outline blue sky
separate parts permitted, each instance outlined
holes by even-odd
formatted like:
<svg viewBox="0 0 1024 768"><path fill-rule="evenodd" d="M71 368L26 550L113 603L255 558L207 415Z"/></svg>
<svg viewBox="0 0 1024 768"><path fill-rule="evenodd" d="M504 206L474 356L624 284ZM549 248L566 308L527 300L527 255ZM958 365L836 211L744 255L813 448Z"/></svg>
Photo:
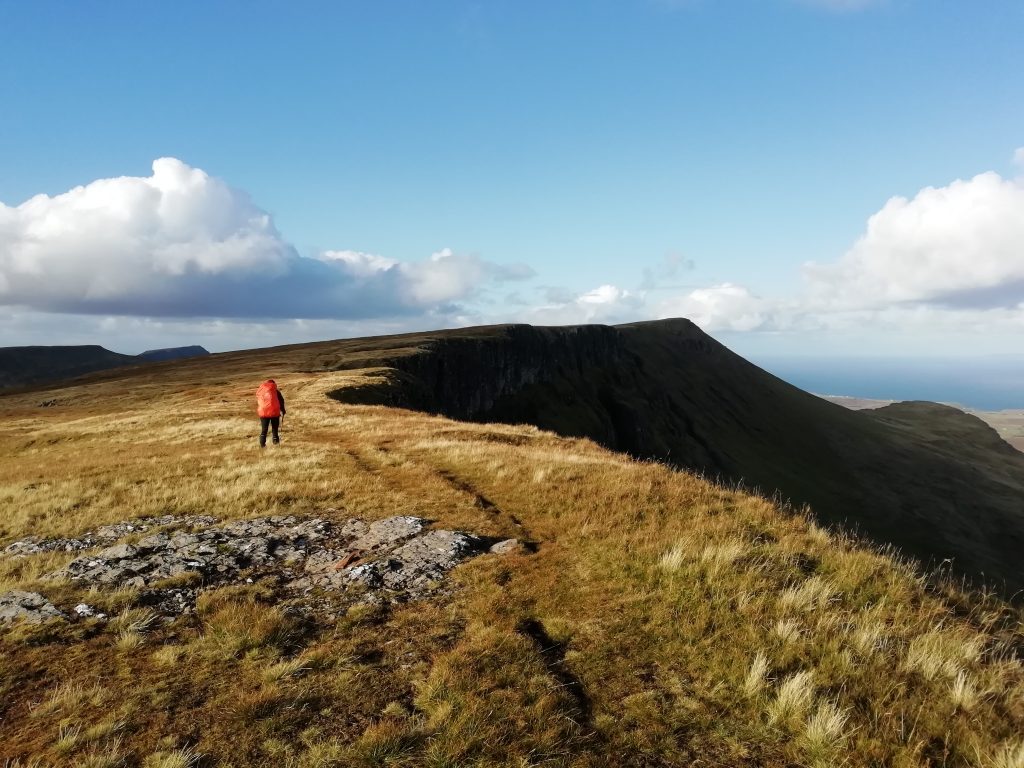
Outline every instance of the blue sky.
<svg viewBox="0 0 1024 768"><path fill-rule="evenodd" d="M582 2L282 3L258 2L0 2L0 344L97 342L122 351L198 341L214 349L483 322L615 322L684 314L744 354L957 355L1018 352L1024 324L1024 161L1014 155L1024 144L1024 5L1016 0L976 3L931 0L626 0Z"/></svg>

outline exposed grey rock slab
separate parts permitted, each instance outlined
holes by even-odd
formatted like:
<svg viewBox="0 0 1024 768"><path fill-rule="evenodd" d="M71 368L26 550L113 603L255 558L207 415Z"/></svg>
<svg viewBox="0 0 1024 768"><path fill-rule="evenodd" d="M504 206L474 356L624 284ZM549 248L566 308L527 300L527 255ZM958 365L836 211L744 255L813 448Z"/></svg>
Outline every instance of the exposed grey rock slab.
<svg viewBox="0 0 1024 768"><path fill-rule="evenodd" d="M8 623L20 620L30 623L40 623L49 619L60 618L65 618L65 614L59 610L48 600L38 593L15 590L0 595L0 623Z"/></svg>
<svg viewBox="0 0 1024 768"><path fill-rule="evenodd" d="M216 518L208 516L177 517L169 515L141 519L99 527L95 531L87 532L76 538L49 538L31 537L13 542L2 550L3 554L15 556L20 555L29 555L54 551L79 551L107 545L127 536L162 527L208 526L218 522Z"/></svg>
<svg viewBox="0 0 1024 768"><path fill-rule="evenodd" d="M139 601L167 617L193 611L200 590L221 584L248 582L269 578L299 607L323 603L323 595L350 596L354 600L380 603L421 598L438 589L447 573L462 561L487 552L492 542L469 533L429 528L428 520L409 516L396 516L370 522L352 518L338 523L319 518L303 519L291 516L276 516L214 524L214 518L150 519L146 527L175 525L188 521L188 530L160 530L133 542L113 543L101 550L79 556L64 567L42 578L105 588L133 587L140 590ZM29 611L63 614L36 593L9 593L1 598L10 612ZM89 618L97 615L89 605L76 605L72 618ZM140 525L121 524L107 533L144 530Z"/></svg>
<svg viewBox="0 0 1024 768"><path fill-rule="evenodd" d="M293 517L271 517L232 522L198 531L154 534L133 544L116 544L97 553L80 557L46 577L102 585L146 587L160 581L195 572L206 584L232 580L243 571L262 568L275 564L299 562L305 559L311 546L327 537L331 527L329 522L317 519L301 521Z"/></svg>
<svg viewBox="0 0 1024 768"><path fill-rule="evenodd" d="M370 524L365 532L360 535L350 544L350 548L359 551L371 551L389 548L422 532L428 523L424 519L408 516L397 516L376 521Z"/></svg>

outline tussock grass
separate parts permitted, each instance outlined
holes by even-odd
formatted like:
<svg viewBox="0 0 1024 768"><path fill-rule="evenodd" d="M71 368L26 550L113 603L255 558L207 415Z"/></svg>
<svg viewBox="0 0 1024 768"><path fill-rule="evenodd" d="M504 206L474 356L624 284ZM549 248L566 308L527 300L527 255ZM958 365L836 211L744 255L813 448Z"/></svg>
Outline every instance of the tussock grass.
<svg viewBox="0 0 1024 768"><path fill-rule="evenodd" d="M881 623L869 620L865 620L858 625L850 635L850 642L854 649L861 655L869 655L884 648L886 644L885 628Z"/></svg>
<svg viewBox="0 0 1024 768"><path fill-rule="evenodd" d="M792 644L798 641L802 635L802 631L800 623L792 619L784 618L778 620L772 628L773 634L786 645Z"/></svg>
<svg viewBox="0 0 1024 768"><path fill-rule="evenodd" d="M84 732L83 736L86 741L93 742L104 740L120 732L126 728L128 724L126 720L114 716L101 721L87 728Z"/></svg>
<svg viewBox="0 0 1024 768"><path fill-rule="evenodd" d="M288 678L298 676L309 670L304 659L300 658L294 658L280 661L269 665L262 670L261 675L264 682L273 683Z"/></svg>
<svg viewBox="0 0 1024 768"><path fill-rule="evenodd" d="M779 597L780 606L785 610L800 611L809 611L824 606L835 596L838 591L834 583L826 579L815 576L808 579L799 585L786 589Z"/></svg>
<svg viewBox="0 0 1024 768"><path fill-rule="evenodd" d="M997 750L993 752L988 762L989 768L1024 768L1024 740L1013 741L1000 746Z"/></svg>
<svg viewBox="0 0 1024 768"><path fill-rule="evenodd" d="M145 642L145 635L159 619L158 615L151 610L138 608L126 610L110 622L109 629L115 633L115 639L114 644L119 651L126 652L134 651Z"/></svg>
<svg viewBox="0 0 1024 768"><path fill-rule="evenodd" d="M997 598L928 583L914 563L809 522L804 515L753 495L527 427L465 424L407 411L338 405L324 393L360 381L360 372L294 373L337 364L336 357L300 364L286 351L216 358L168 378L105 381L61 390L59 407L39 409L37 393L4 398L6 418L0 424L0 546L25 535L70 536L136 516L208 514L227 519L270 514L320 515L335 519L413 514L483 535L532 541L537 553L508 559L485 555L455 569L447 596L418 604L356 609L338 617L301 621L283 611L272 588L255 585L202 590L196 614L167 625L150 617L135 590L90 590L40 579L75 556L66 552L0 560L0 588L35 588L62 604L85 601L114 617L106 626L84 622L37 630L0 631L0 741L17 763L144 766L202 764L233 766L556 766L588 768L634 764L791 765L960 765L1023 768L1024 674L1016 655L1021 641L1020 613ZM250 406L254 381L275 376L290 402L282 446L259 452Z"/></svg>
<svg viewBox="0 0 1024 768"><path fill-rule="evenodd" d="M54 714L70 714L86 708L100 708L110 699L111 691L97 682L89 685L71 680L61 682L47 692L44 700L31 711L34 716L42 716Z"/></svg>
<svg viewBox="0 0 1024 768"><path fill-rule="evenodd" d="M75 768L120 768L126 765L127 760L121 749L119 739L103 747L94 747L76 756Z"/></svg>
<svg viewBox="0 0 1024 768"><path fill-rule="evenodd" d="M260 600L258 593L244 589L226 588L203 594L197 607L204 624L204 645L208 651L219 657L236 657L261 648L281 649L287 646L299 633L296 622L283 614L279 609Z"/></svg>
<svg viewBox="0 0 1024 768"><path fill-rule="evenodd" d="M743 691L748 697L753 697L760 693L764 687L766 682L766 678L770 668L770 663L766 654L762 651L758 651L752 662L749 670L743 684Z"/></svg>
<svg viewBox="0 0 1024 768"><path fill-rule="evenodd" d="M59 727L57 739L53 743L51 747L53 751L60 755L68 755L76 749L81 741L82 729L80 725L63 725Z"/></svg>
<svg viewBox="0 0 1024 768"><path fill-rule="evenodd" d="M954 706L965 711L973 709L979 700L980 695L974 683L966 670L961 670L951 684L950 693Z"/></svg>
<svg viewBox="0 0 1024 768"><path fill-rule="evenodd" d="M194 768L199 762L200 756L191 749L185 748L176 750L155 752L147 756L142 763L143 768Z"/></svg>
<svg viewBox="0 0 1024 768"><path fill-rule="evenodd" d="M776 697L769 705L767 712L769 722L775 724L786 724L802 716L810 706L813 700L815 691L812 672L807 671L795 672L783 680L778 689Z"/></svg>
<svg viewBox="0 0 1024 768"><path fill-rule="evenodd" d="M826 766L833 765L835 756L845 735L844 730L849 718L848 712L844 710L834 701L822 701L814 712L807 720L800 738L800 742L810 764L814 766Z"/></svg>
<svg viewBox="0 0 1024 768"><path fill-rule="evenodd" d="M903 662L903 669L919 673L931 681L940 677L957 678L965 666L977 661L983 649L983 638L976 636L965 636L953 631L933 630L915 637L911 641Z"/></svg>

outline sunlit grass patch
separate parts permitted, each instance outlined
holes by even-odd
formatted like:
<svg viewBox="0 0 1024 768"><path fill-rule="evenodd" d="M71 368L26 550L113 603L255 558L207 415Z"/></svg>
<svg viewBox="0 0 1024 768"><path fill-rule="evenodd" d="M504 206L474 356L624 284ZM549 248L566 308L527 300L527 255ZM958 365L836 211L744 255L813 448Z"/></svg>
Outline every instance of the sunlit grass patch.
<svg viewBox="0 0 1024 768"><path fill-rule="evenodd" d="M1024 739L1019 739L1001 744L986 757L979 756L978 762L986 768L1024 768Z"/></svg>
<svg viewBox="0 0 1024 768"><path fill-rule="evenodd" d="M815 689L812 672L806 671L801 671L784 678L777 691L776 698L770 702L767 712L769 722L775 724L784 724L789 723L802 716L810 706L814 697Z"/></svg>
<svg viewBox="0 0 1024 768"><path fill-rule="evenodd" d="M147 756L142 762L142 768L193 768L199 763L200 757L195 751L189 748L155 752Z"/></svg>
<svg viewBox="0 0 1024 768"><path fill-rule="evenodd" d="M109 630L115 633L115 646L121 651L126 652L135 650L145 642L145 636L159 621L160 617L152 610L141 608L128 609L111 621L109 625Z"/></svg>
<svg viewBox="0 0 1024 768"><path fill-rule="evenodd" d="M397 760L415 744L415 737L404 724L384 720L368 727L354 744L350 748L346 756L351 766L377 766L386 765Z"/></svg>
<svg viewBox="0 0 1024 768"><path fill-rule="evenodd" d="M262 601L261 596L255 590L243 588L222 588L204 594L200 597L197 608L203 623L204 646L216 654L225 657L236 657L252 650L265 647L283 648L300 635L298 623L272 605Z"/></svg>
<svg viewBox="0 0 1024 768"><path fill-rule="evenodd" d="M798 585L789 588L782 592L779 598L779 605L784 609L799 611L809 611L823 606L833 599L837 593L837 588L830 580L814 575Z"/></svg>
<svg viewBox="0 0 1024 768"><path fill-rule="evenodd" d="M865 657L883 649L887 643L886 629L884 625L877 621L866 619L859 623L849 636L850 643L857 652Z"/></svg>
<svg viewBox="0 0 1024 768"><path fill-rule="evenodd" d="M772 627L772 633L784 644L788 645L797 642L803 634L800 623L792 619L779 619Z"/></svg>
<svg viewBox="0 0 1024 768"><path fill-rule="evenodd" d="M677 544L662 555L658 563L659 567L667 571L675 571L680 569L687 558L687 554L686 549L682 546Z"/></svg>
<svg viewBox="0 0 1024 768"><path fill-rule="evenodd" d="M112 736L124 730L129 725L127 720L115 714L85 728L83 735L84 739L89 742L95 742L107 739Z"/></svg>
<svg viewBox="0 0 1024 768"><path fill-rule="evenodd" d="M950 688L950 693L952 701L955 707L966 711L974 708L980 699L980 694L976 686L971 677L966 670L960 670L952 682Z"/></svg>
<svg viewBox="0 0 1024 768"><path fill-rule="evenodd" d="M823 767L834 765L835 755L839 750L849 718L848 712L840 708L837 702L827 700L819 703L815 712L807 719L799 741L811 765Z"/></svg>
<svg viewBox="0 0 1024 768"><path fill-rule="evenodd" d="M743 684L743 692L749 697L754 697L762 691L766 683L767 676L770 666L769 660L766 654L762 651L758 651L752 662Z"/></svg>
<svg viewBox="0 0 1024 768"><path fill-rule="evenodd" d="M82 731L81 725L61 725L58 730L58 734L56 739L51 745L51 749L58 754L66 757L78 747L81 741Z"/></svg>
<svg viewBox="0 0 1024 768"><path fill-rule="evenodd" d="M33 716L49 715L54 713L73 714L87 708L94 709L102 707L109 699L111 695L111 690L97 682L88 685L74 680L66 680L59 683L47 692L44 700L32 709Z"/></svg>
<svg viewBox="0 0 1024 768"><path fill-rule="evenodd" d="M293 677L299 676L310 669L305 660L301 658L297 657L295 658L282 660L264 667L260 674L264 681L270 683Z"/></svg>
<svg viewBox="0 0 1024 768"><path fill-rule="evenodd" d="M965 666L978 660L984 647L984 639L978 636L966 636L954 630L948 629L938 629L919 635L911 640L902 664L905 670L918 673L930 681L939 677L956 678Z"/></svg>
<svg viewBox="0 0 1024 768"><path fill-rule="evenodd" d="M102 746L94 746L76 756L75 768L123 768L126 764L126 757L122 751L121 742L118 738Z"/></svg>

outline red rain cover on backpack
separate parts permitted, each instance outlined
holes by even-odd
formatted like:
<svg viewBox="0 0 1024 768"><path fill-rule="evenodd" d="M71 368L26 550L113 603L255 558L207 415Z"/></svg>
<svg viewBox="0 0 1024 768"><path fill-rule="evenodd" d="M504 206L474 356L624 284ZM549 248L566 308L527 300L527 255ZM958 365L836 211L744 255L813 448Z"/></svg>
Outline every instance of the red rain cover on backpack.
<svg viewBox="0 0 1024 768"><path fill-rule="evenodd" d="M261 385L257 390L256 394L258 414L260 418L275 417L279 417L281 413L276 384L273 380L268 380Z"/></svg>

